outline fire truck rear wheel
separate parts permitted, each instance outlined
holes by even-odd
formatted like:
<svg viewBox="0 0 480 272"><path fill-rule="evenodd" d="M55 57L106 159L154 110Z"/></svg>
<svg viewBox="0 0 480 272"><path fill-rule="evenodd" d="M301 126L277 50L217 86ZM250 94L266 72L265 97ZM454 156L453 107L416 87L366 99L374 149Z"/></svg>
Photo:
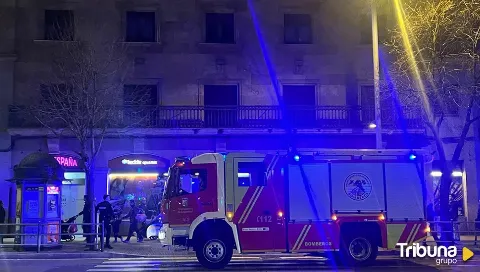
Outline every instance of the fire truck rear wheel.
<svg viewBox="0 0 480 272"><path fill-rule="evenodd" d="M347 264L357 266L367 266L372 264L376 260L378 253L378 247L374 241L367 235L352 235L345 240L343 245L341 249L341 255L346 257Z"/></svg>
<svg viewBox="0 0 480 272"><path fill-rule="evenodd" d="M212 238L210 239L201 239L196 247L196 256L201 265L209 269L222 269L227 266L231 259L233 254L233 245L225 239L217 238Z"/></svg>

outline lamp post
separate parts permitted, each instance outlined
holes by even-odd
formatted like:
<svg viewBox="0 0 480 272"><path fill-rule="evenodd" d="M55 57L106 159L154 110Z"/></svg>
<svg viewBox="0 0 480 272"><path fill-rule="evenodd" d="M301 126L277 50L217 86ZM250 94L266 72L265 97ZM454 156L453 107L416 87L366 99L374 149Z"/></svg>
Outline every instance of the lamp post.
<svg viewBox="0 0 480 272"><path fill-rule="evenodd" d="M379 54L379 49L378 42L379 44L377 15L376 2L375 0L371 0L371 9L372 31L372 37L373 59L374 85L375 107L375 124L376 146L377 150L382 148L382 133L381 116L380 93L380 89Z"/></svg>

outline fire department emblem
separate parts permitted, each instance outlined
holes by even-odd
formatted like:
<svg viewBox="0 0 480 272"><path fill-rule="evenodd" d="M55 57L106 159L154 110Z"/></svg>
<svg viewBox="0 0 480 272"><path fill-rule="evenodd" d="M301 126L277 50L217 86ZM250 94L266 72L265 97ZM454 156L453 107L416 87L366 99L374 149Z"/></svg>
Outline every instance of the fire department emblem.
<svg viewBox="0 0 480 272"><path fill-rule="evenodd" d="M353 173L347 177L344 183L344 190L347 195L353 200L357 201L361 201L367 199L370 195L372 191L372 183L368 177L364 174L360 173Z"/></svg>

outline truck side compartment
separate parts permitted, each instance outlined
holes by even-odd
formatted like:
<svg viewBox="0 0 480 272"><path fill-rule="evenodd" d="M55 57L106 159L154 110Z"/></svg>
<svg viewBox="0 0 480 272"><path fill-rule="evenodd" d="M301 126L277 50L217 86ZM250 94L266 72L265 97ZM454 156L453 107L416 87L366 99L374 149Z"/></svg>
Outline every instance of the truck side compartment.
<svg viewBox="0 0 480 272"><path fill-rule="evenodd" d="M320 156L302 157L301 162L292 159L288 160L285 174L288 204L286 210L288 225L286 229L288 238L288 250L294 252L328 251L341 249L344 237L349 237L351 233L355 233L368 236L370 240L380 247L387 248L395 248L396 244L400 242L412 243L425 237L426 222L424 222L425 214L425 188L423 164L421 161L413 161L404 156L382 156L357 159L346 157L326 160Z"/></svg>

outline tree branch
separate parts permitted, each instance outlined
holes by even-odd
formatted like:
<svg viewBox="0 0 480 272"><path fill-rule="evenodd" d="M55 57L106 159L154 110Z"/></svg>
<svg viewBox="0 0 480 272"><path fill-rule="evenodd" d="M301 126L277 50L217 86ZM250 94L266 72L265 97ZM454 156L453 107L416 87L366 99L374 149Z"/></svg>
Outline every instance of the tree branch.
<svg viewBox="0 0 480 272"><path fill-rule="evenodd" d="M444 117L445 116L444 112L442 112L440 117L438 121L437 120L436 129L439 130L440 130L441 124L443 123Z"/></svg>

